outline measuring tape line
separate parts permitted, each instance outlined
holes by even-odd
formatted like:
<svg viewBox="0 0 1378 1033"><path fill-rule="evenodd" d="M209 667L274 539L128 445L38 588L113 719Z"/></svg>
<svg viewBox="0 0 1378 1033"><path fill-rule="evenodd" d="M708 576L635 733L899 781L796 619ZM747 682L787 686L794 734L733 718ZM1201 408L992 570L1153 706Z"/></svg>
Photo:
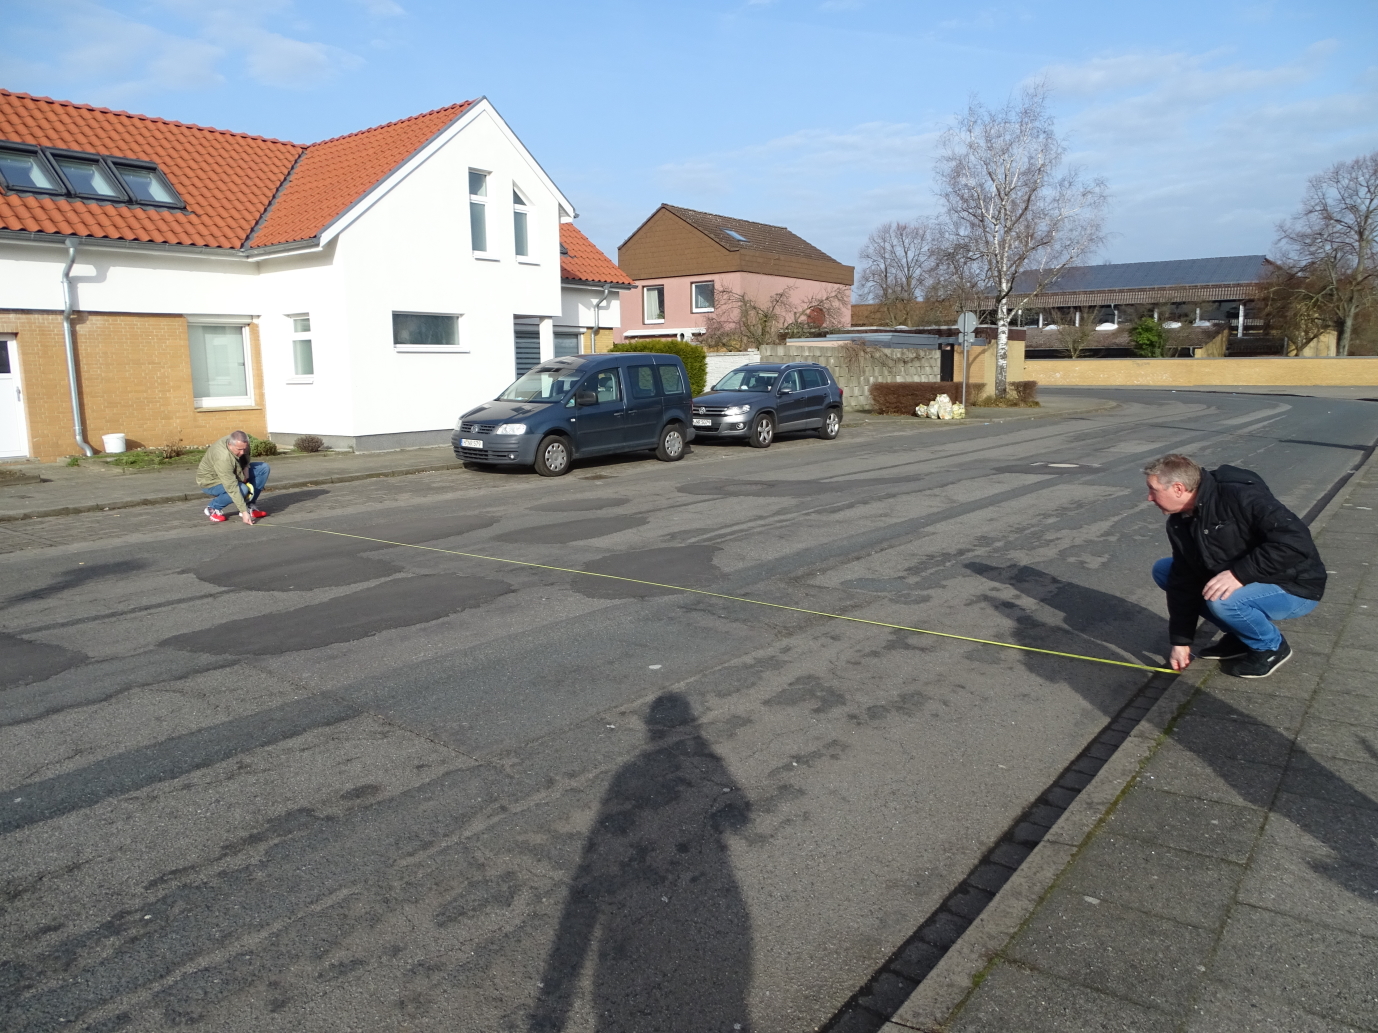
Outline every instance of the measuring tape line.
<svg viewBox="0 0 1378 1033"><path fill-rule="evenodd" d="M694 588L552 565L379 539L367 536L287 524L269 524L274 526L360 540L388 546L403 547L492 562L501 563L642 585L788 611L920 634L1041 654L1160 673L1177 674L1173 669L1052 650L919 628L736 596Z"/></svg>

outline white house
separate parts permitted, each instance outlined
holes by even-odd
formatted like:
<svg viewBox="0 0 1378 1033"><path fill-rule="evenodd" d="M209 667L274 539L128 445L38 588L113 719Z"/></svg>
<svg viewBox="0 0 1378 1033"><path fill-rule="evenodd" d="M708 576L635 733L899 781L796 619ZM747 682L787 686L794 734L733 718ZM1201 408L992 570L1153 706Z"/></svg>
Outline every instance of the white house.
<svg viewBox="0 0 1378 1033"><path fill-rule="evenodd" d="M555 324L576 325L566 293L588 293L595 284L563 286L561 230L575 209L485 98L307 146L0 91L0 454L52 458L77 452L111 432L125 433L133 444L204 443L236 427L290 443L298 434L317 434L333 447L379 449L446 442L458 414L493 395L556 348ZM598 326L617 326L616 304L600 308Z"/></svg>

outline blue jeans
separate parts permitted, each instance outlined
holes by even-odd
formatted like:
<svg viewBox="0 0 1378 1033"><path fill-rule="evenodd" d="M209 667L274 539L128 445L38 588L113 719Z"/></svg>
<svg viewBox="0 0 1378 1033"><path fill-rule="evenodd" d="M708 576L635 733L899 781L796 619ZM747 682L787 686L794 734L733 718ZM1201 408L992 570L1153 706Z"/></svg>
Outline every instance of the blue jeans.
<svg viewBox="0 0 1378 1033"><path fill-rule="evenodd" d="M1306 615L1316 607L1317 602L1292 595L1276 585L1261 583L1250 583L1242 586L1225 599L1213 601L1201 600L1200 615L1225 631L1234 633L1249 649L1256 651L1270 651L1277 648L1282 639L1281 633L1272 622ZM1155 583L1165 591L1173 560L1169 557L1155 562L1152 572Z"/></svg>
<svg viewBox="0 0 1378 1033"><path fill-rule="evenodd" d="M265 487L270 471L269 465L261 462L250 462L247 470L249 481L253 486L253 503L258 504ZM217 484L211 487L203 488L203 493L211 497L209 503L212 508L223 511L233 506L233 501L222 484ZM243 494L243 485L240 485L241 494ZM249 502L246 496L245 503Z"/></svg>

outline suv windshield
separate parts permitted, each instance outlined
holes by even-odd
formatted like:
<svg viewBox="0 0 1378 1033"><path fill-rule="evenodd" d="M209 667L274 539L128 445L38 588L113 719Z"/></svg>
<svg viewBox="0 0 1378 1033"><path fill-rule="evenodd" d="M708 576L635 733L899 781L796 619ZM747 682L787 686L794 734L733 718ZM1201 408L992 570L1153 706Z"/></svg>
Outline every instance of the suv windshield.
<svg viewBox="0 0 1378 1033"><path fill-rule="evenodd" d="M562 400L574 387L580 378L580 371L559 367L538 367L529 371L499 395L497 400L510 401L553 402Z"/></svg>
<svg viewBox="0 0 1378 1033"><path fill-rule="evenodd" d="M712 389L716 391L733 391L770 392L773 388L780 373L776 370L756 370L749 368L740 368L729 373Z"/></svg>

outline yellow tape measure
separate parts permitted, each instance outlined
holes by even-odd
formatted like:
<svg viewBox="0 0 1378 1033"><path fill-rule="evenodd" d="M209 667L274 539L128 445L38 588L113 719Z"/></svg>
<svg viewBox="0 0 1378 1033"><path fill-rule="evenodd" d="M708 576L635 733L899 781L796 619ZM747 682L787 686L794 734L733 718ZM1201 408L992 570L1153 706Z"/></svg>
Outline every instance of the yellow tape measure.
<svg viewBox="0 0 1378 1033"><path fill-rule="evenodd" d="M788 611L920 634L1041 654L1160 673L1177 674L1172 669L1077 654L908 626L736 596L706 590L551 565L380 539L371 537L296 525L269 525L371 542L382 545L409 548L486 561L560 572L642 585Z"/></svg>

